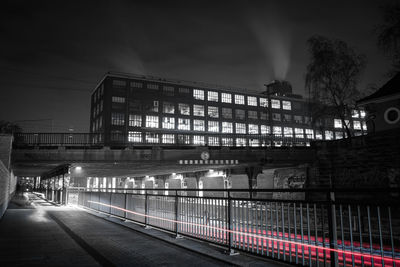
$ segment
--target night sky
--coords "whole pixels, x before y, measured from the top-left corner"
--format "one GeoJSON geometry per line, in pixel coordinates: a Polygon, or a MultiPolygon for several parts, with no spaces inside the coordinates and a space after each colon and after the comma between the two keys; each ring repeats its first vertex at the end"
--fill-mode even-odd
{"type": "Polygon", "coordinates": [[[247,88],[252,91],[262,91],[263,84],[276,78],[290,80],[296,93],[304,94],[304,77],[309,58],[305,40],[316,34],[344,40],[359,52],[367,56],[368,63],[359,86],[362,90],[373,84],[380,86],[388,79],[385,75],[390,68],[390,62],[377,47],[376,27],[382,22],[381,5],[392,1],[294,1],[140,1],[135,3],[131,1],[2,1],[0,13],[0,119],[14,121],[29,120],[20,123],[32,131],[49,131],[62,132],[72,129],[76,132],[89,132],[90,93],[106,71],[116,71],[214,83],[247,88]]]}

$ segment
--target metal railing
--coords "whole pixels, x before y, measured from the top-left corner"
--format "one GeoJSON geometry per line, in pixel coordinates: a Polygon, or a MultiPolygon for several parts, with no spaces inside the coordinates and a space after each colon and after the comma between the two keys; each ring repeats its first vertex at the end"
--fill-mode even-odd
{"type": "Polygon", "coordinates": [[[400,209],[394,199],[399,200],[399,190],[389,190],[379,202],[376,198],[353,201],[356,192],[343,192],[352,197],[347,200],[335,200],[335,192],[328,190],[291,190],[287,189],[277,190],[238,190],[152,189],[100,189],[89,191],[83,188],[69,188],[67,195],[67,202],[137,222],[144,225],[169,231],[175,234],[199,239],[225,247],[229,251],[242,251],[290,263],[311,266],[315,265],[332,266],[395,266],[400,264],[400,209]],[[248,197],[233,197],[242,194],[248,197]],[[282,193],[287,194],[283,198],[282,193]]]}
{"type": "Polygon", "coordinates": [[[61,188],[59,189],[43,188],[39,188],[34,190],[35,193],[40,193],[48,200],[58,204],[66,204],[66,198],[67,190],[61,188]]]}
{"type": "Polygon", "coordinates": [[[143,146],[187,147],[207,146],[212,147],[263,147],[270,146],[274,147],[287,146],[309,146],[312,139],[304,135],[304,138],[290,137],[282,135],[258,134],[228,134],[210,133],[176,132],[165,130],[152,130],[141,132],[136,132],[135,135],[122,133],[113,133],[107,136],[107,142],[104,133],[14,133],[14,147],[45,146],[85,146],[89,147],[110,146],[138,147],[143,146]]]}

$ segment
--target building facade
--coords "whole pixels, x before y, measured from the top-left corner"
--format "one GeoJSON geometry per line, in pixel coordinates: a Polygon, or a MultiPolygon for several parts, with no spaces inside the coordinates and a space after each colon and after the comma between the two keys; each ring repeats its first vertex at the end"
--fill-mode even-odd
{"type": "MultiPolygon", "coordinates": [[[[91,99],[90,133],[99,133],[96,137],[96,142],[107,144],[139,145],[154,144],[164,145],[227,146],[233,147],[242,146],[259,147],[273,145],[284,145],[296,140],[296,144],[308,145],[311,140],[328,140],[341,139],[346,135],[340,119],[332,117],[321,118],[317,123],[311,123],[308,100],[291,94],[279,94],[276,90],[271,94],[251,92],[221,86],[199,83],[128,74],[108,73],[103,78],[93,92],[91,99]]],[[[356,135],[362,135],[366,131],[365,112],[361,110],[353,110],[346,122],[356,135]]]]}

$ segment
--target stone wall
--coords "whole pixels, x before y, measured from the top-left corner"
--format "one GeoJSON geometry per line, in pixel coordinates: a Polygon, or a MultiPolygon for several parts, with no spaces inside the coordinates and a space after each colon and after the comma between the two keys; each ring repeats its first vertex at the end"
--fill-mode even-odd
{"type": "Polygon", "coordinates": [[[309,187],[328,187],[331,185],[335,187],[345,187],[349,188],[362,187],[400,187],[400,129],[396,129],[363,136],[346,139],[331,141],[321,141],[315,143],[317,154],[317,159],[312,169],[312,174],[309,183],[309,187]]]}

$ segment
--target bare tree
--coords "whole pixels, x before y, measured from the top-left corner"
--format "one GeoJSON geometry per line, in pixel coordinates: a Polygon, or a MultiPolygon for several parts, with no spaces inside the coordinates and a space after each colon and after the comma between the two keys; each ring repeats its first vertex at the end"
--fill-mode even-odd
{"type": "Polygon", "coordinates": [[[21,132],[22,130],[20,126],[14,123],[8,121],[0,120],[0,133],[7,134],[12,134],[16,132],[21,132]]]}
{"type": "Polygon", "coordinates": [[[394,3],[386,5],[382,8],[383,14],[383,23],[377,28],[378,36],[378,45],[388,56],[392,58],[393,69],[390,73],[391,76],[396,73],[400,71],[400,3],[394,3]]]}
{"type": "Polygon", "coordinates": [[[320,36],[313,36],[307,42],[312,61],[307,65],[306,82],[306,88],[309,92],[312,104],[311,113],[314,122],[318,120],[321,116],[331,115],[340,118],[348,136],[353,136],[345,119],[351,112],[360,93],[357,89],[357,85],[360,74],[365,67],[366,61],[365,56],[357,53],[343,41],[335,39],[330,39],[320,36]]]}

